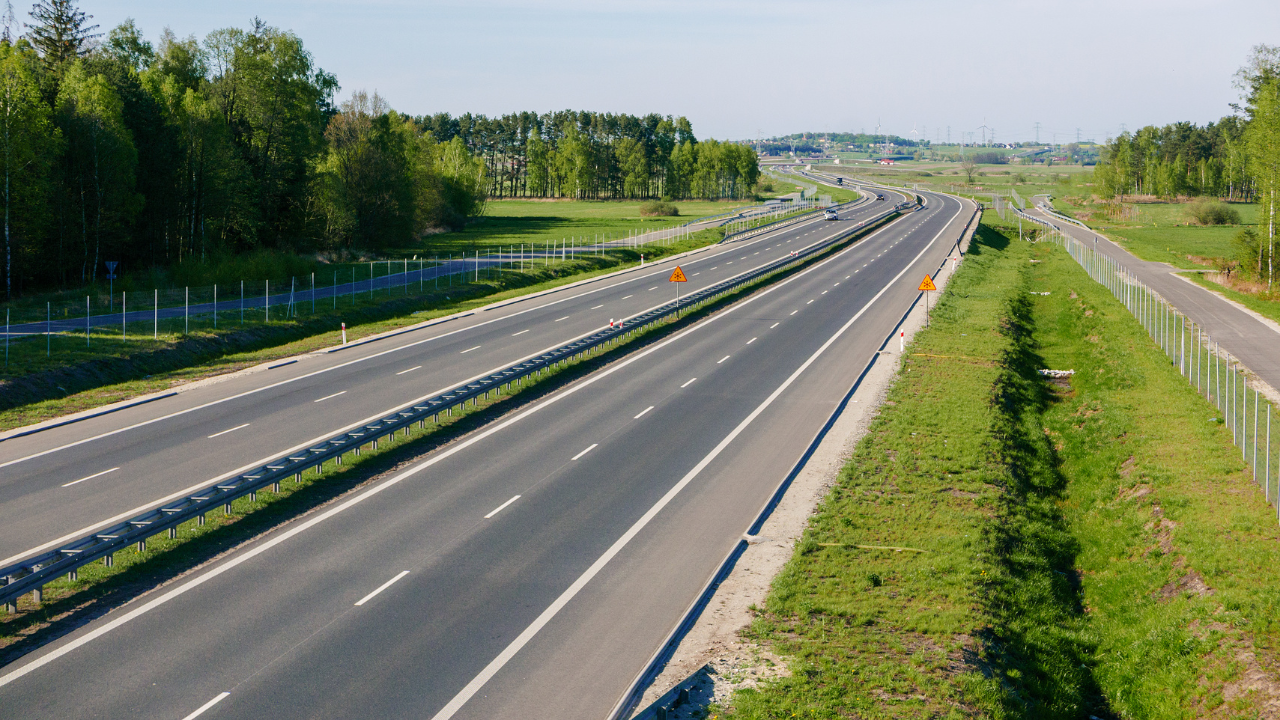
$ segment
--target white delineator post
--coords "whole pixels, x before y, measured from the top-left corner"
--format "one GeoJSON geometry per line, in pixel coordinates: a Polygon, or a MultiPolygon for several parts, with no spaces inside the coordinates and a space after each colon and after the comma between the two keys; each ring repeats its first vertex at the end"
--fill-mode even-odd
{"type": "Polygon", "coordinates": [[[342,343],[345,346],[347,343],[347,337],[346,333],[345,322],[341,323],[342,343]]]}

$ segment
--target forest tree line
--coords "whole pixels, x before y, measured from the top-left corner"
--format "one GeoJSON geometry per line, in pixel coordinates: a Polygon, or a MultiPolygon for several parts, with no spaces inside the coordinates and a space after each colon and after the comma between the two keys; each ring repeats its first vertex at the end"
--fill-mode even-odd
{"type": "Polygon", "coordinates": [[[543,113],[521,112],[492,118],[470,114],[454,117],[444,113],[419,118],[420,125],[442,143],[458,138],[484,162],[487,194],[493,198],[530,197],[563,197],[583,199],[736,199],[750,196],[759,178],[758,157],[750,146],[711,140],[698,142],[687,118],[651,114],[643,116],[577,111],[543,113]]]}
{"type": "Polygon", "coordinates": [[[320,68],[299,37],[255,19],[251,27],[218,29],[202,39],[178,37],[168,29],[152,44],[130,20],[104,33],[73,0],[40,0],[21,24],[7,5],[0,44],[0,200],[3,204],[4,297],[96,282],[106,273],[105,260],[137,270],[262,249],[347,256],[406,246],[434,229],[457,229],[482,212],[489,197],[688,198],[744,197],[759,178],[754,151],[739,145],[697,140],[687,119],[578,112],[522,113],[501,117],[435,115],[416,118],[393,111],[379,95],[358,91],[337,105],[338,79],[320,68]]]}
{"type": "Polygon", "coordinates": [[[1150,125],[1133,134],[1125,133],[1107,144],[1093,176],[1100,196],[1123,200],[1125,196],[1148,195],[1172,200],[1182,196],[1210,196],[1231,200],[1254,202],[1259,206],[1258,229],[1245,229],[1237,239],[1243,248],[1241,271],[1273,288],[1280,268],[1276,263],[1276,239],[1280,209],[1280,46],[1255,46],[1246,64],[1235,74],[1235,86],[1242,94],[1243,103],[1233,106],[1237,113],[1201,127],[1191,123],[1178,123],[1159,128],[1150,125]]]}

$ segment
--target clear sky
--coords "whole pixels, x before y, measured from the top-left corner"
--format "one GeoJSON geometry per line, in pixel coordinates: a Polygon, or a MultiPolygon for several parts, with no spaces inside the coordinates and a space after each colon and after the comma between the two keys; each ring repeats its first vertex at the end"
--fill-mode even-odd
{"type": "Polygon", "coordinates": [[[1229,114],[1237,95],[1230,78],[1256,43],[1280,44],[1280,3],[1275,0],[1070,0],[1005,1],[903,0],[871,3],[860,0],[591,0],[444,2],[400,0],[253,0],[194,2],[167,0],[79,0],[105,30],[132,16],[152,41],[166,25],[179,35],[203,36],[217,27],[247,27],[254,16],[299,35],[322,67],[338,76],[342,99],[355,89],[378,90],[396,109],[412,114],[440,112],[498,114],[515,111],[569,109],[687,115],[699,137],[740,139],[808,131],[884,131],[910,137],[913,130],[934,140],[992,128],[997,140],[1032,140],[1039,121],[1041,140],[1105,139],[1121,129],[1186,120],[1202,123],[1229,114]]]}

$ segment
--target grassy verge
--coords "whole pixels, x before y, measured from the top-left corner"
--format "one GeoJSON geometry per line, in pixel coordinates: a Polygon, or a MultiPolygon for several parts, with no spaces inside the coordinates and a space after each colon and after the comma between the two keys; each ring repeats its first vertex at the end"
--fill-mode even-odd
{"type": "Polygon", "coordinates": [[[1127,250],[1142,260],[1167,263],[1175,267],[1194,269],[1207,267],[1205,263],[1198,263],[1187,257],[1210,258],[1220,257],[1234,258],[1236,253],[1232,239],[1241,230],[1240,226],[1170,227],[1117,228],[1108,231],[1108,235],[1119,243],[1127,250]]]}
{"type": "MultiPolygon", "coordinates": [[[[9,366],[0,373],[0,431],[162,390],[178,384],[337,344],[341,337],[339,322],[346,322],[350,340],[601,275],[638,264],[639,254],[622,248],[600,257],[590,256],[521,273],[503,273],[492,279],[406,296],[384,299],[355,308],[341,308],[289,321],[238,327],[202,327],[185,336],[172,336],[158,340],[126,341],[96,330],[91,344],[86,346],[83,337],[55,337],[52,356],[47,357],[43,336],[12,343],[9,366]]],[[[644,247],[646,261],[716,243],[721,237],[719,230],[706,230],[668,246],[644,247]]]]}
{"type": "Polygon", "coordinates": [[[715,215],[755,204],[752,200],[718,202],[700,201],[675,202],[681,215],[673,217],[645,217],[640,214],[641,201],[501,200],[488,203],[485,216],[474,221],[460,231],[427,236],[417,245],[390,251],[394,255],[430,257],[467,252],[497,250],[533,245],[540,249],[571,237],[593,243],[595,239],[613,239],[687,223],[701,217],[715,215]]]}
{"type": "Polygon", "coordinates": [[[815,516],[748,634],[792,659],[792,675],[757,691],[739,691],[719,713],[724,717],[1125,717],[1261,717],[1280,694],[1276,681],[1279,548],[1275,517],[1210,408],[1180,377],[1121,306],[1053,244],[1026,245],[986,224],[934,315],[934,325],[918,335],[884,409],[815,516]],[[1070,382],[1045,383],[1038,368],[1075,369],[1070,382]]]}

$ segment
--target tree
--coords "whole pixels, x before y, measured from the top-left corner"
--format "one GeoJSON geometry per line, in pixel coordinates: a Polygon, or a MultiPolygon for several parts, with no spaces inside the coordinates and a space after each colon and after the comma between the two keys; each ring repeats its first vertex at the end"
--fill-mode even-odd
{"type": "Polygon", "coordinates": [[[74,64],[66,71],[58,98],[57,110],[60,124],[67,139],[66,181],[75,220],[79,226],[83,252],[81,281],[93,281],[96,277],[105,243],[107,250],[116,250],[129,221],[142,204],[142,198],[134,192],[137,152],[123,118],[123,103],[103,75],[89,75],[81,61],[74,64]]]}
{"type": "Polygon", "coordinates": [[[138,72],[150,67],[155,59],[155,54],[153,46],[145,40],[132,18],[127,18],[123,23],[110,31],[103,50],[106,55],[120,62],[138,72]]]}
{"type": "Polygon", "coordinates": [[[972,153],[962,157],[960,167],[967,177],[967,182],[971,184],[978,169],[978,164],[972,153]]]}
{"type": "Polygon", "coordinates": [[[29,39],[47,65],[59,70],[68,63],[85,55],[92,47],[93,41],[102,36],[93,32],[100,26],[86,24],[93,16],[87,15],[77,7],[74,0],[39,0],[29,14],[36,23],[27,25],[29,39]]]}
{"type": "Polygon", "coordinates": [[[323,129],[332,112],[331,101],[338,84],[333,76],[314,66],[313,58],[296,35],[269,26],[256,18],[252,30],[226,29],[212,32],[204,42],[213,75],[208,91],[231,133],[232,144],[251,177],[248,195],[256,200],[253,219],[241,227],[243,236],[227,239],[245,246],[272,245],[283,248],[305,235],[307,193],[313,185],[312,172],[324,149],[323,129]]]}
{"type": "Polygon", "coordinates": [[[44,211],[48,169],[54,138],[47,105],[41,99],[38,86],[30,69],[30,58],[6,40],[0,40],[0,170],[3,174],[2,200],[3,212],[5,299],[13,298],[13,262],[15,241],[38,230],[44,211]]]}
{"type": "Polygon", "coordinates": [[[1252,97],[1251,112],[1252,118],[1245,131],[1249,171],[1257,186],[1260,209],[1267,225],[1265,242],[1267,260],[1266,279],[1269,291],[1274,281],[1275,268],[1273,259],[1276,239],[1277,206],[1280,202],[1280,76],[1263,82],[1252,97]]]}

